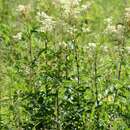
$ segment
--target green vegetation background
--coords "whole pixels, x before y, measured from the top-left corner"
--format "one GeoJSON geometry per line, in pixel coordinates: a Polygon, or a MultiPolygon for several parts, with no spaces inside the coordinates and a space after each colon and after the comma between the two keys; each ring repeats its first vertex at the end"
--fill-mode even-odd
{"type": "MultiPolygon", "coordinates": [[[[0,102],[1,107],[0,110],[1,130],[130,130],[130,21],[125,22],[125,8],[130,7],[130,1],[124,0],[82,0],[78,6],[90,2],[91,4],[89,9],[77,16],[69,15],[70,17],[64,15],[65,10],[61,7],[60,3],[54,4],[57,0],[0,0],[0,97],[1,95],[0,102]],[[103,22],[108,18],[112,19],[112,25],[123,25],[125,29],[124,33],[118,38],[115,36],[106,34],[105,30],[107,26],[107,22],[103,22]],[[50,31],[42,31],[38,29],[43,26],[43,30],[47,24],[47,29],[51,29],[52,25],[49,25],[49,22],[43,25],[44,20],[42,23],[37,20],[37,12],[42,12],[42,11],[52,18],[55,23],[55,27],[50,31]],[[21,11],[19,5],[27,6],[21,11]]],[[[70,12],[73,12],[74,7],[70,12]]]]}

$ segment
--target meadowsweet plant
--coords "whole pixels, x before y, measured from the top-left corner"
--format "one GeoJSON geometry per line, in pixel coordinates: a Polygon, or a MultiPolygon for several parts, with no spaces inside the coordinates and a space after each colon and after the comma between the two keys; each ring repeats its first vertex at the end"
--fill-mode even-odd
{"type": "Polygon", "coordinates": [[[2,130],[130,130],[130,36],[130,13],[129,0],[111,0],[107,1],[103,0],[39,0],[0,0],[0,58],[0,90],[1,94],[0,101],[0,119],[1,123],[0,128],[2,130]]]}

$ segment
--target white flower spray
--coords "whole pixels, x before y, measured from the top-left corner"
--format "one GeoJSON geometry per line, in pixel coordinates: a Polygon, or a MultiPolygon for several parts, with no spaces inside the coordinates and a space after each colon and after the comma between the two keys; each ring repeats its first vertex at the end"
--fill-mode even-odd
{"type": "Polygon", "coordinates": [[[38,12],[36,17],[38,21],[40,24],[40,28],[37,30],[40,32],[51,32],[53,29],[55,25],[55,21],[52,19],[54,18],[48,15],[44,12],[38,12]]]}

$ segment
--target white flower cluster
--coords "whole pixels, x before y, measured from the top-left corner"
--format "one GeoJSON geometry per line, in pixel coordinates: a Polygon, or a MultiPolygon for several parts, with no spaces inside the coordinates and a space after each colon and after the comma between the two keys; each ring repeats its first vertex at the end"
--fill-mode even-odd
{"type": "Polygon", "coordinates": [[[104,45],[102,45],[101,48],[103,52],[108,52],[109,49],[108,46],[104,45]]]}
{"type": "Polygon", "coordinates": [[[130,46],[127,46],[126,49],[128,53],[129,55],[130,53],[130,46]]]}
{"type": "Polygon", "coordinates": [[[44,12],[38,12],[36,18],[37,16],[37,19],[40,23],[41,24],[39,30],[37,31],[42,32],[51,32],[53,29],[55,24],[55,20],[54,22],[53,17],[49,16],[44,12]]]}
{"type": "Polygon", "coordinates": [[[87,2],[87,3],[82,5],[80,11],[88,11],[90,8],[92,4],[92,2],[87,2]]]}
{"type": "Polygon", "coordinates": [[[79,5],[79,4],[81,0],[55,0],[58,2],[63,5],[68,6],[75,6],[79,5]]]}
{"type": "Polygon", "coordinates": [[[112,87],[111,85],[110,88],[108,88],[104,91],[105,92],[101,94],[101,92],[98,96],[98,100],[99,98],[101,105],[103,100],[104,101],[113,102],[114,100],[115,94],[110,95],[109,93],[113,93],[114,89],[113,85],[112,87]]]}
{"type": "Polygon", "coordinates": [[[65,17],[71,16],[69,17],[73,18],[71,17],[75,18],[79,18],[77,17],[82,13],[80,12],[85,12],[86,11],[90,8],[91,4],[92,3],[88,2],[82,5],[80,5],[81,0],[54,0],[53,3],[54,1],[55,5],[60,5],[60,7],[62,7],[63,11],[64,9],[63,14],[65,17]]]}
{"type": "Polygon", "coordinates": [[[68,6],[63,6],[63,11],[64,9],[63,15],[64,17],[73,18],[78,18],[80,14],[80,12],[79,8],[68,6]]]}
{"type": "Polygon", "coordinates": [[[18,5],[17,9],[16,10],[16,11],[21,12],[25,11],[26,10],[26,6],[24,5],[18,5]]]}
{"type": "Polygon", "coordinates": [[[116,33],[117,30],[115,25],[112,24],[112,18],[111,17],[109,18],[104,19],[104,23],[108,24],[107,25],[107,27],[105,31],[107,33],[116,33]]]}
{"type": "Polygon", "coordinates": [[[88,47],[90,48],[94,48],[92,49],[96,48],[96,43],[88,43],[88,47]]]}
{"type": "Polygon", "coordinates": [[[112,36],[115,36],[113,37],[119,40],[121,40],[123,37],[124,30],[125,28],[122,24],[114,25],[112,23],[112,19],[110,18],[111,19],[104,20],[107,22],[107,26],[105,30],[105,33],[110,34],[112,34],[112,36]]]}
{"type": "Polygon", "coordinates": [[[106,29],[106,32],[111,33],[116,33],[117,31],[116,26],[112,25],[108,25],[106,29]]]}
{"type": "Polygon", "coordinates": [[[75,34],[78,30],[75,26],[71,27],[73,26],[69,26],[67,29],[67,33],[71,35],[75,34]]]}
{"type": "Polygon", "coordinates": [[[87,33],[91,32],[91,29],[88,27],[82,27],[82,31],[83,33],[87,33]]]}
{"type": "Polygon", "coordinates": [[[15,35],[13,37],[14,40],[21,40],[22,38],[22,32],[20,32],[15,35]]]}
{"type": "Polygon", "coordinates": [[[18,5],[17,9],[15,10],[18,12],[22,14],[23,15],[24,15],[28,14],[31,10],[31,5],[30,4],[26,5],[20,5],[22,4],[18,5]]]}
{"type": "Polygon", "coordinates": [[[130,7],[126,8],[125,9],[125,17],[127,22],[130,21],[130,7]]]}
{"type": "Polygon", "coordinates": [[[67,46],[67,43],[64,41],[60,42],[59,43],[59,47],[64,48],[68,47],[67,46]]]}
{"type": "Polygon", "coordinates": [[[111,17],[104,19],[104,23],[107,23],[105,24],[111,25],[112,23],[112,17],[111,17]]]}
{"type": "Polygon", "coordinates": [[[90,42],[86,44],[83,46],[84,53],[85,52],[86,52],[88,49],[90,53],[92,51],[93,52],[97,49],[104,53],[108,53],[109,51],[109,47],[106,45],[100,45],[100,43],[94,43],[90,42]]]}

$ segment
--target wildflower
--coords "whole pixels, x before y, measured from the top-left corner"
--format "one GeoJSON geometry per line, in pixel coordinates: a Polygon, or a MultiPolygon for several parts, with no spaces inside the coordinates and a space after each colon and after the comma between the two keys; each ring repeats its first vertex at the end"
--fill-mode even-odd
{"type": "Polygon", "coordinates": [[[80,4],[78,3],[82,0],[56,0],[54,1],[58,1],[60,4],[68,6],[76,6],[80,4]]]}
{"type": "Polygon", "coordinates": [[[25,16],[29,13],[31,9],[31,5],[18,5],[17,9],[16,10],[16,11],[25,16]]]}
{"type": "Polygon", "coordinates": [[[35,83],[35,87],[40,87],[42,84],[42,82],[40,81],[36,81],[35,83]]]}
{"type": "Polygon", "coordinates": [[[96,48],[96,43],[88,43],[88,47],[91,48],[96,48]]]}
{"type": "Polygon", "coordinates": [[[90,8],[92,3],[88,2],[87,3],[82,5],[81,7],[81,11],[88,11],[90,8]]]}
{"type": "Polygon", "coordinates": [[[24,5],[18,5],[17,11],[20,12],[24,12],[26,10],[26,6],[24,5]]]}
{"type": "Polygon", "coordinates": [[[114,97],[111,95],[108,96],[103,99],[103,101],[108,102],[109,102],[109,103],[114,101],[114,97]]]}
{"type": "Polygon", "coordinates": [[[125,9],[125,17],[127,22],[130,21],[130,7],[126,8],[125,9]]]}
{"type": "Polygon", "coordinates": [[[129,46],[127,47],[126,48],[126,49],[129,55],[130,53],[130,46],[129,46]]]}
{"type": "Polygon", "coordinates": [[[68,18],[70,15],[72,19],[73,16],[73,18],[77,18],[78,14],[80,14],[80,9],[78,8],[81,0],[54,0],[53,4],[54,2],[55,4],[55,5],[59,6],[59,4],[61,9],[62,7],[63,11],[63,16],[68,18]]]}
{"type": "Polygon", "coordinates": [[[124,38],[124,29],[125,29],[123,25],[119,24],[118,25],[114,25],[108,24],[107,29],[106,27],[105,33],[110,34],[114,37],[113,38],[117,39],[115,40],[120,40],[124,38]]]}
{"type": "Polygon", "coordinates": [[[37,30],[40,32],[51,32],[53,30],[55,23],[55,22],[52,17],[48,15],[44,12],[38,12],[36,17],[37,19],[40,23],[41,24],[39,29],[37,30]]]}
{"type": "Polygon", "coordinates": [[[124,29],[125,29],[123,25],[119,24],[118,24],[116,28],[117,32],[116,33],[118,41],[119,40],[123,39],[124,37],[124,29]]]}
{"type": "Polygon", "coordinates": [[[107,28],[106,29],[106,33],[116,33],[117,31],[116,26],[108,24],[107,28]]]}
{"type": "Polygon", "coordinates": [[[67,29],[67,33],[71,34],[71,35],[78,31],[76,27],[70,27],[67,29]]]}
{"type": "Polygon", "coordinates": [[[98,96],[98,100],[101,100],[103,98],[102,94],[99,94],[98,96]]]}
{"type": "Polygon", "coordinates": [[[82,31],[83,33],[87,33],[91,32],[91,31],[90,27],[88,27],[84,25],[82,27],[82,31]]]}
{"type": "Polygon", "coordinates": [[[69,41],[68,43],[68,47],[73,50],[74,49],[74,45],[72,41],[69,41]]]}
{"type": "Polygon", "coordinates": [[[64,6],[63,9],[64,10],[63,15],[65,17],[78,18],[78,17],[80,13],[80,9],[78,8],[74,8],[73,6],[73,9],[70,5],[70,7],[68,6],[64,6]]]}
{"type": "Polygon", "coordinates": [[[119,35],[123,33],[124,31],[124,26],[122,24],[114,25],[112,23],[112,18],[111,17],[106,19],[105,18],[104,22],[107,23],[107,28],[106,26],[105,32],[110,34],[114,33],[112,34],[119,34],[119,35]]]}
{"type": "Polygon", "coordinates": [[[108,46],[106,46],[102,45],[101,48],[104,52],[108,52],[108,46]]]}
{"type": "Polygon", "coordinates": [[[110,94],[107,98],[107,99],[109,102],[113,102],[114,100],[113,96],[111,95],[110,94]]]}
{"type": "Polygon", "coordinates": [[[66,42],[64,40],[63,42],[59,42],[59,46],[63,48],[66,48],[67,46],[66,42]]]}
{"type": "Polygon", "coordinates": [[[20,32],[15,35],[12,37],[16,40],[21,40],[22,38],[22,32],[20,32]]]}
{"type": "Polygon", "coordinates": [[[130,85],[129,85],[127,87],[130,91],[130,85]]]}
{"type": "Polygon", "coordinates": [[[106,24],[110,25],[112,24],[112,17],[111,17],[104,19],[104,23],[108,23],[106,24]]]}
{"type": "Polygon", "coordinates": [[[40,19],[51,19],[52,21],[52,17],[47,15],[46,13],[42,11],[43,12],[37,12],[37,18],[40,19]]]}
{"type": "Polygon", "coordinates": [[[104,96],[107,96],[109,92],[109,90],[107,88],[104,93],[104,96]]]}

